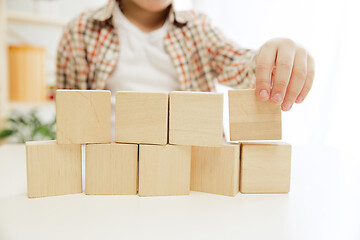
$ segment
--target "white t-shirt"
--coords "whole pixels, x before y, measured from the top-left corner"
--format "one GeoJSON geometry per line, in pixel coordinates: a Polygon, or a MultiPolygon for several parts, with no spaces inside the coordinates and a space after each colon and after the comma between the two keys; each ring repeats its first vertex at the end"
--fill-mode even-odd
{"type": "Polygon", "coordinates": [[[114,10],[113,17],[113,21],[119,36],[120,48],[119,59],[116,67],[106,83],[106,88],[112,92],[112,135],[114,135],[114,128],[115,116],[114,112],[115,98],[116,91],[154,91],[167,92],[175,90],[179,90],[180,85],[176,71],[172,61],[164,46],[164,39],[167,33],[168,21],[160,28],[148,33],[142,31],[125,17],[117,4],[114,10]]]}
{"type": "Polygon", "coordinates": [[[126,91],[167,91],[178,90],[179,83],[175,68],[171,59],[164,46],[164,39],[167,33],[168,24],[167,20],[161,28],[148,33],[142,31],[125,17],[117,5],[114,10],[113,18],[114,24],[118,32],[120,44],[120,52],[118,64],[107,82],[107,89],[117,91],[123,90],[126,91]]]}

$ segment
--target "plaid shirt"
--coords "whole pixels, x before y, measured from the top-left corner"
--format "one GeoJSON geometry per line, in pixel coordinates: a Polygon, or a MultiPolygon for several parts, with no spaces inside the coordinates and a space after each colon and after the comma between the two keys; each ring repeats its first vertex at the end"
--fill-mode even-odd
{"type": "MultiPolygon", "coordinates": [[[[169,29],[164,41],[165,49],[171,58],[176,70],[181,90],[196,91],[215,91],[215,82],[235,88],[249,88],[254,87],[255,79],[255,64],[253,59],[255,52],[248,49],[241,48],[227,39],[215,28],[211,25],[209,20],[204,14],[197,14],[192,11],[175,12],[172,6],[169,13],[169,29]]],[[[56,78],[57,88],[66,89],[105,89],[107,80],[116,66],[119,58],[119,38],[113,23],[112,13],[117,2],[113,0],[109,0],[106,6],[95,11],[85,12],[68,24],[61,38],[58,49],[56,78]]]]}

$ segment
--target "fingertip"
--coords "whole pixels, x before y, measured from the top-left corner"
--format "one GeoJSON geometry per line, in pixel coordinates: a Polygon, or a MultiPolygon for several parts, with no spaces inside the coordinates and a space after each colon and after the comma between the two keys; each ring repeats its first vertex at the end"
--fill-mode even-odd
{"type": "Polygon", "coordinates": [[[296,100],[295,102],[298,104],[303,102],[304,98],[300,95],[299,95],[296,100]]]}
{"type": "Polygon", "coordinates": [[[265,101],[269,100],[269,94],[267,90],[263,89],[258,92],[258,96],[261,101],[265,101]]]}
{"type": "Polygon", "coordinates": [[[292,107],[293,103],[286,101],[282,104],[281,109],[284,111],[289,111],[292,107]]]}
{"type": "Polygon", "coordinates": [[[271,101],[274,103],[279,105],[283,103],[283,98],[282,94],[278,93],[274,94],[272,94],[271,101]]]}
{"type": "Polygon", "coordinates": [[[286,108],[282,106],[281,107],[282,111],[285,111],[286,112],[290,110],[291,109],[286,108]]]}

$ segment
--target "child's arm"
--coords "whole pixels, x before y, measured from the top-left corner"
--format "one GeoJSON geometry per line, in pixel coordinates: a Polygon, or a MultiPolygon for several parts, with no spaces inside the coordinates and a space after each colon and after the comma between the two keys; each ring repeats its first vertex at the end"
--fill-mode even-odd
{"type": "Polygon", "coordinates": [[[206,39],[209,43],[208,50],[213,57],[214,66],[211,67],[217,72],[218,83],[237,88],[251,88],[256,86],[256,92],[260,100],[266,101],[270,99],[273,103],[282,105],[282,109],[286,111],[291,109],[294,102],[301,103],[307,95],[311,88],[314,77],[314,61],[310,54],[302,47],[296,44],[292,40],[286,39],[274,39],[267,42],[256,52],[248,49],[243,49],[224,37],[220,31],[212,26],[206,16],[201,15],[204,31],[206,35],[206,39]]]}

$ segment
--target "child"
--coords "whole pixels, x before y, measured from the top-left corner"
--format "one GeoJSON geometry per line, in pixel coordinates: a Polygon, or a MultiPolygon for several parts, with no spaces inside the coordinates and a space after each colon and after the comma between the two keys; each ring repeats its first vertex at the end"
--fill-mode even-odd
{"type": "Polygon", "coordinates": [[[206,16],[189,11],[175,12],[172,5],[173,0],[109,0],[106,6],[95,11],[83,13],[69,24],[64,33],[59,44],[57,60],[57,88],[78,89],[108,89],[114,92],[122,90],[127,91],[167,91],[177,90],[200,91],[215,91],[215,81],[234,88],[247,88],[256,87],[256,93],[259,99],[263,101],[269,100],[276,104],[281,104],[283,111],[290,110],[294,102],[301,103],[307,95],[312,85],[314,77],[314,60],[306,50],[289,39],[274,39],[267,42],[257,51],[241,48],[224,37],[217,29],[212,26],[206,16]]]}

